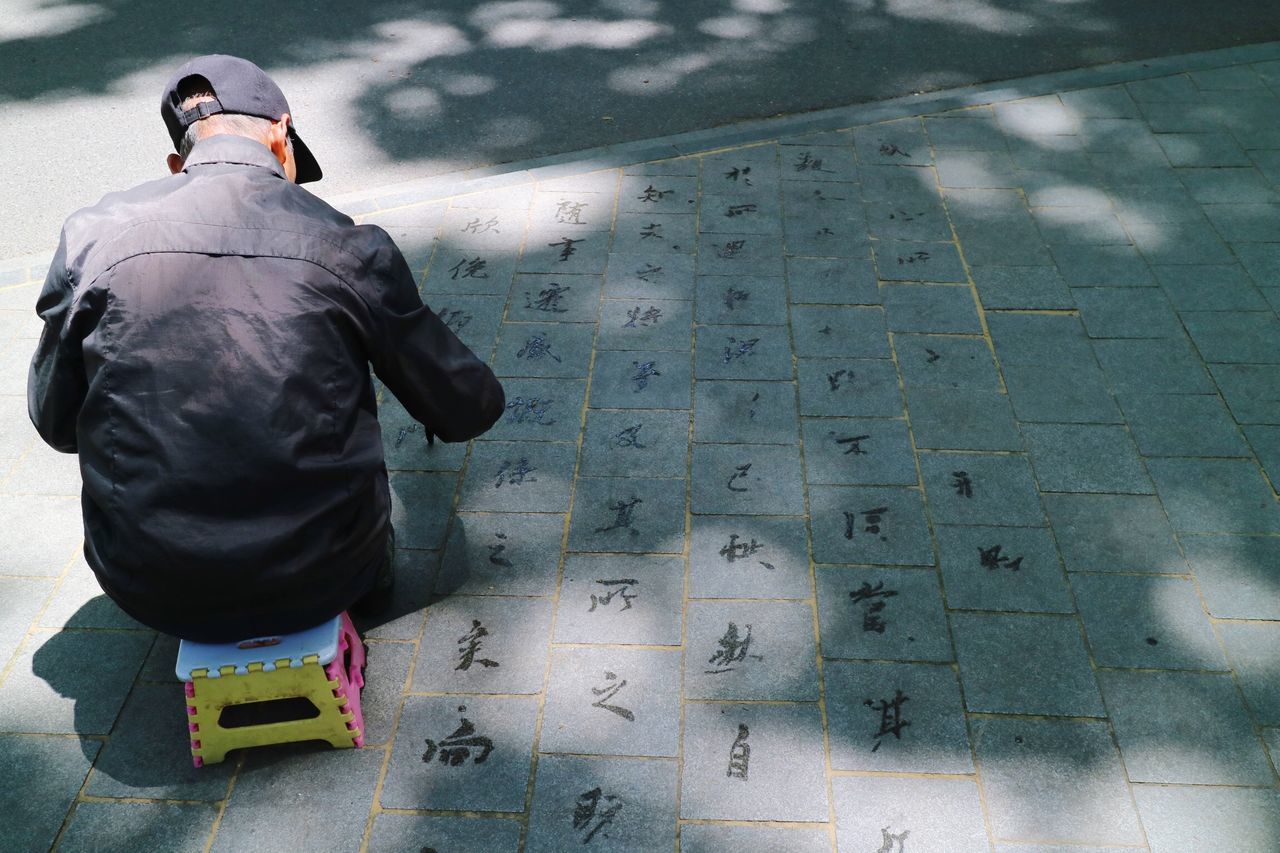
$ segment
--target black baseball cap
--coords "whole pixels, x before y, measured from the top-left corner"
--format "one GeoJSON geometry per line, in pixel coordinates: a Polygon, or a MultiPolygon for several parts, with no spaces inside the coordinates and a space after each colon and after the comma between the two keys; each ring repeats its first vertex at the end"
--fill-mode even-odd
{"type": "MultiPolygon", "coordinates": [[[[277,120],[286,112],[292,113],[283,92],[263,70],[250,61],[230,55],[215,54],[195,58],[183,65],[170,79],[162,99],[161,113],[176,150],[180,148],[181,139],[190,125],[201,118],[218,113],[232,113],[277,120]],[[200,103],[185,112],[181,108],[181,96],[177,93],[183,82],[192,77],[203,77],[210,85],[216,100],[200,103]]],[[[301,183],[319,180],[322,176],[321,168],[297,132],[291,120],[288,130],[292,142],[296,167],[296,182],[301,183]]]]}

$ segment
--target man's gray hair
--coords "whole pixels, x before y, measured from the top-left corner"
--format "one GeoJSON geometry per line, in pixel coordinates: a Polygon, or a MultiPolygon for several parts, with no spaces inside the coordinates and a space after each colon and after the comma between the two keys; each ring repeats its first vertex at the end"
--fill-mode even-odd
{"type": "MultiPolygon", "coordinates": [[[[229,134],[247,137],[266,144],[269,131],[273,122],[269,119],[234,113],[218,113],[201,119],[191,124],[186,130],[179,144],[179,155],[185,161],[196,143],[202,139],[219,134],[229,134]]],[[[183,110],[191,109],[197,104],[214,98],[213,92],[198,92],[185,98],[181,106],[183,110]]],[[[292,139],[286,136],[286,145],[292,150],[292,139]]]]}

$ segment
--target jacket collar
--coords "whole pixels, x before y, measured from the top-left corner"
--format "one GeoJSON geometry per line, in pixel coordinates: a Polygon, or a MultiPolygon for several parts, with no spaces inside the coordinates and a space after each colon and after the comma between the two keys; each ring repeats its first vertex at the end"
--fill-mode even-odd
{"type": "Polygon", "coordinates": [[[229,164],[254,166],[268,169],[278,177],[285,178],[285,173],[282,165],[265,145],[252,139],[230,134],[218,134],[201,140],[196,143],[185,162],[183,171],[187,171],[193,167],[210,164],[229,164]]]}

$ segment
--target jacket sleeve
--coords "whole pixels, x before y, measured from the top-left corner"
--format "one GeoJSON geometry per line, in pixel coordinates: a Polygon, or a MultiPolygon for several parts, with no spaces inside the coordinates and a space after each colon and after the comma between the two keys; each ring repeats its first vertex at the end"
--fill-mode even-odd
{"type": "Polygon", "coordinates": [[[77,451],[76,431],[78,415],[86,396],[88,383],[80,341],[67,333],[75,292],[71,274],[66,265],[66,237],[64,231],[35,308],[45,324],[28,373],[28,411],[33,424],[45,442],[60,452],[73,453],[77,451]]]}
{"type": "Polygon", "coordinates": [[[411,270],[388,234],[375,226],[360,226],[375,239],[368,265],[370,279],[357,285],[370,309],[372,339],[366,342],[374,371],[411,415],[435,435],[448,442],[464,441],[486,432],[504,412],[505,400],[503,388],[488,367],[420,299],[411,270]]]}

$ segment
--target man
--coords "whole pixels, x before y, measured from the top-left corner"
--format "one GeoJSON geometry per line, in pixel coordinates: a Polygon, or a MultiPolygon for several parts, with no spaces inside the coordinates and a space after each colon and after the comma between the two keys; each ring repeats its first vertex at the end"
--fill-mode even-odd
{"type": "Polygon", "coordinates": [[[284,94],[260,68],[244,59],[217,55],[196,58],[174,73],[160,107],[176,152],[167,158],[172,176],[107,197],[68,219],[36,309],[46,324],[29,375],[29,414],[44,440],[58,450],[80,455],[86,557],[104,590],[128,613],[153,628],[187,639],[222,642],[313,627],[390,584],[389,494],[369,365],[412,416],[445,441],[465,441],[487,430],[504,410],[503,390],[489,369],[420,300],[411,270],[387,234],[375,226],[359,226],[296,184],[321,178],[319,165],[297,133],[284,94]]]}

